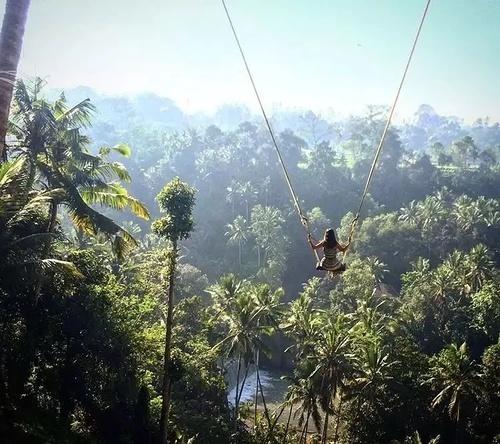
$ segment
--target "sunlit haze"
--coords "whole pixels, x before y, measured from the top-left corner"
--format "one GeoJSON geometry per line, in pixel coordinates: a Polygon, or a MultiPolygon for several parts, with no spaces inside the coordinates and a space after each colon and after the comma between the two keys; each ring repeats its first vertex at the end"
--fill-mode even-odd
{"type": "MultiPolygon", "coordinates": [[[[220,2],[216,0],[113,0],[95,1],[73,0],[33,0],[29,18],[20,69],[21,76],[42,76],[48,80],[49,86],[65,88],[86,85],[106,94],[134,94],[147,91],[170,97],[188,111],[210,111],[224,103],[243,103],[255,109],[255,101],[220,2]]],[[[229,0],[228,4],[266,106],[305,107],[317,110],[331,109],[342,114],[361,112],[366,104],[388,104],[392,99],[424,6],[424,0],[382,0],[378,1],[302,0],[229,0]]],[[[500,121],[500,58],[500,0],[439,0],[433,2],[399,106],[398,118],[411,115],[421,103],[430,103],[439,113],[459,116],[467,120],[487,116],[500,121]]]]}

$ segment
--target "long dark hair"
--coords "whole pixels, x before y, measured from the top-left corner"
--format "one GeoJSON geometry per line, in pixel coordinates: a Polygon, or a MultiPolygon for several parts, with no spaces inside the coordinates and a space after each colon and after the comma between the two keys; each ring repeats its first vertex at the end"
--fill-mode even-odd
{"type": "Polygon", "coordinates": [[[325,246],[328,248],[335,248],[337,245],[337,241],[334,229],[330,228],[325,231],[324,238],[325,246]]]}

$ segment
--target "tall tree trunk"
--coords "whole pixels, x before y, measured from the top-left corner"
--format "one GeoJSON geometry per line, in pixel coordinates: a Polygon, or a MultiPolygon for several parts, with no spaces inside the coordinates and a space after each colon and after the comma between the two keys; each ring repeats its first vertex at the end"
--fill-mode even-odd
{"type": "Polygon", "coordinates": [[[238,406],[239,406],[244,388],[247,379],[249,368],[249,364],[248,366],[246,362],[244,362],[245,366],[245,371],[244,376],[241,383],[240,388],[240,389],[237,401],[238,401],[238,406]]]}
{"type": "Polygon", "coordinates": [[[239,271],[241,271],[242,263],[242,243],[240,239],[238,242],[238,249],[239,267],[239,271]]]}
{"type": "Polygon", "coordinates": [[[7,0],[0,37],[0,163],[6,160],[5,142],[8,125],[8,120],[10,108],[17,71],[21,53],[23,39],[28,12],[31,0],[7,0]]]}
{"type": "MultiPolygon", "coordinates": [[[[49,216],[49,220],[47,228],[47,233],[52,233],[55,227],[57,221],[58,207],[57,203],[53,202],[50,203],[49,216]]],[[[50,245],[50,238],[49,240],[49,247],[50,245]]]]}
{"type": "MultiPolygon", "coordinates": [[[[257,423],[257,411],[258,405],[259,383],[259,364],[260,354],[258,348],[255,352],[255,357],[256,379],[255,389],[254,402],[254,420],[255,426],[257,423]]],[[[260,321],[257,321],[257,327],[259,322],[260,321]]]]}
{"type": "Polygon", "coordinates": [[[160,423],[160,440],[161,444],[166,444],[168,441],[168,420],[170,407],[172,383],[170,372],[171,352],[172,327],[173,321],[174,295],[174,283],[177,257],[178,253],[177,248],[177,242],[173,240],[172,252],[170,257],[168,290],[166,330],[164,358],[164,368],[162,394],[162,405],[160,423]]]}
{"type": "Polygon", "coordinates": [[[283,444],[286,444],[287,436],[291,419],[293,408],[293,403],[291,403],[290,406],[289,412],[285,429],[284,434],[283,444]]]}
{"type": "Polygon", "coordinates": [[[460,400],[458,403],[456,420],[455,427],[455,442],[456,444],[460,444],[462,441],[461,437],[460,418],[460,400]]]}
{"type": "Polygon", "coordinates": [[[269,411],[266,403],[262,385],[260,378],[260,374],[258,374],[257,377],[257,381],[263,403],[264,411],[265,416],[268,423],[269,428],[273,427],[272,426],[272,422],[270,418],[269,411]]]}
{"type": "Polygon", "coordinates": [[[311,408],[309,408],[307,412],[306,420],[302,431],[301,436],[299,443],[299,444],[306,443],[307,443],[308,427],[311,412],[311,408]]]}
{"type": "Polygon", "coordinates": [[[323,444],[327,444],[328,429],[329,421],[329,412],[327,408],[325,415],[322,431],[321,443],[323,444]]]}
{"type": "Polygon", "coordinates": [[[333,442],[336,443],[338,438],[338,430],[340,422],[341,415],[342,409],[343,400],[342,398],[342,394],[340,394],[339,406],[338,408],[335,428],[333,442]]]}
{"type": "Polygon", "coordinates": [[[272,434],[277,423],[282,415],[284,410],[286,406],[283,404],[280,409],[279,413],[277,414],[276,415],[276,410],[273,414],[274,419],[273,420],[270,424],[266,437],[266,440],[263,442],[268,442],[269,438],[272,434]]]}
{"type": "Polygon", "coordinates": [[[241,367],[241,362],[242,358],[240,353],[238,357],[238,361],[237,376],[235,391],[235,403],[234,422],[234,426],[235,432],[237,428],[238,414],[239,394],[239,383],[241,367]]]}

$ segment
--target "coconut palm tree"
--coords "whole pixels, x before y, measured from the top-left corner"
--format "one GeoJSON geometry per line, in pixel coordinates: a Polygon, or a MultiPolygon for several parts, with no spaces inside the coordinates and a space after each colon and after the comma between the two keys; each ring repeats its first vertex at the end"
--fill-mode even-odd
{"type": "Polygon", "coordinates": [[[234,426],[236,431],[239,415],[239,406],[244,387],[248,374],[250,363],[255,355],[255,350],[264,348],[261,338],[261,333],[268,329],[263,326],[259,326],[257,322],[260,311],[256,306],[255,301],[250,291],[246,288],[236,293],[234,299],[230,300],[221,314],[221,321],[227,328],[227,333],[225,337],[214,346],[214,349],[223,349],[225,356],[236,359],[237,365],[236,385],[234,405],[234,426]]]}
{"type": "Polygon", "coordinates": [[[110,240],[118,256],[122,256],[136,245],[134,238],[125,230],[110,219],[94,209],[93,204],[118,210],[129,209],[136,215],[145,219],[149,218],[149,211],[140,201],[131,196],[121,182],[130,182],[130,176],[122,163],[109,161],[108,157],[112,153],[126,156],[130,156],[130,148],[123,144],[112,148],[103,146],[96,155],[91,153],[88,147],[90,140],[80,132],[89,124],[94,107],[86,99],[72,107],[68,107],[64,94],[52,104],[40,97],[44,82],[40,79],[35,79],[32,84],[27,85],[22,81],[18,82],[15,90],[11,120],[11,131],[17,140],[13,153],[26,157],[30,168],[30,188],[59,191],[50,202],[50,216],[46,232],[52,232],[55,226],[59,207],[65,205],[76,229],[90,235],[102,234],[110,240]]]}
{"type": "MultiPolygon", "coordinates": [[[[33,220],[36,214],[44,209],[58,193],[58,190],[52,190],[33,192],[29,188],[31,180],[31,172],[26,158],[22,156],[14,160],[0,164],[0,255],[2,259],[0,264],[4,272],[8,273],[9,268],[26,268],[38,275],[54,270],[64,271],[78,277],[82,276],[75,266],[70,262],[44,256],[42,247],[47,240],[53,237],[53,233],[48,233],[44,230],[30,232],[19,236],[20,227],[24,226],[27,221],[33,220]]],[[[32,224],[36,228],[38,224],[32,224]]]]}
{"type": "Polygon", "coordinates": [[[53,240],[57,234],[47,232],[45,226],[47,222],[47,209],[53,199],[59,194],[59,190],[32,190],[30,186],[32,181],[31,169],[25,156],[21,156],[16,159],[0,164],[0,286],[6,289],[12,284],[19,304],[20,323],[24,326],[18,329],[23,346],[22,358],[15,366],[16,377],[10,380],[6,375],[14,369],[7,367],[7,349],[0,346],[0,399],[15,398],[22,393],[18,390],[26,384],[33,370],[36,359],[37,340],[40,315],[38,308],[43,279],[55,272],[64,277],[67,282],[80,280],[83,276],[74,264],[63,259],[64,255],[53,248],[53,240]]]}
{"type": "MultiPolygon", "coordinates": [[[[252,210],[251,215],[251,223],[250,227],[256,241],[257,247],[257,265],[259,269],[261,265],[265,260],[268,252],[273,250],[273,248],[277,249],[276,242],[277,239],[282,240],[284,237],[282,233],[282,224],[284,220],[279,209],[271,207],[264,207],[260,205],[256,205],[252,210]],[[262,251],[264,251],[264,257],[262,257],[262,251]]],[[[281,241],[281,245],[283,245],[284,241],[281,241]]]]}
{"type": "Polygon", "coordinates": [[[0,162],[6,161],[6,138],[8,126],[9,113],[17,71],[21,53],[25,28],[26,23],[31,0],[7,0],[5,4],[5,10],[0,37],[0,162]]]}
{"type": "Polygon", "coordinates": [[[441,201],[434,196],[428,196],[426,199],[418,204],[418,218],[420,222],[420,226],[425,233],[430,233],[438,222],[444,219],[448,214],[442,201],[441,201]]]}
{"type": "Polygon", "coordinates": [[[416,201],[412,201],[408,203],[406,207],[401,208],[399,212],[400,214],[399,219],[408,223],[415,226],[419,225],[420,221],[419,214],[419,207],[416,201]]]}
{"type": "Polygon", "coordinates": [[[456,220],[456,222],[459,228],[467,233],[473,227],[477,224],[482,217],[482,215],[475,203],[474,199],[471,198],[465,195],[462,195],[457,198],[453,204],[452,209],[452,213],[456,220]]]}
{"type": "Polygon", "coordinates": [[[472,249],[467,255],[463,265],[465,272],[465,277],[469,284],[472,292],[479,290],[486,280],[493,276],[495,264],[486,246],[482,244],[478,244],[472,248],[472,249]]]}
{"type": "Polygon", "coordinates": [[[298,421],[299,427],[302,427],[301,438],[300,436],[299,444],[306,443],[309,430],[309,423],[312,418],[315,427],[319,432],[321,429],[321,418],[319,400],[317,382],[315,379],[308,377],[296,379],[294,383],[295,398],[298,405],[295,415],[299,416],[298,421]]]}
{"type": "Polygon", "coordinates": [[[232,223],[226,225],[228,231],[224,235],[228,238],[230,243],[238,245],[238,258],[239,268],[241,271],[242,261],[242,248],[244,244],[248,238],[248,228],[246,220],[241,215],[236,217],[232,223]]]}
{"type": "Polygon", "coordinates": [[[313,309],[311,293],[307,289],[300,293],[298,298],[290,303],[284,319],[280,327],[290,335],[294,340],[295,345],[291,346],[296,349],[296,357],[299,360],[308,353],[314,340],[314,338],[318,331],[316,321],[315,321],[317,314],[313,309]]]}
{"type": "MultiPolygon", "coordinates": [[[[401,444],[425,444],[422,440],[418,431],[415,431],[413,434],[405,438],[404,442],[401,444]]],[[[438,436],[429,440],[427,444],[439,444],[440,438],[439,434],[438,436]]]]}
{"type": "Polygon", "coordinates": [[[247,220],[250,218],[250,204],[254,202],[257,199],[258,193],[257,189],[254,187],[250,181],[246,181],[238,184],[237,192],[242,200],[245,202],[245,212],[247,220]]]}
{"type": "Polygon", "coordinates": [[[350,394],[357,398],[358,404],[358,417],[364,404],[369,411],[373,407],[376,398],[376,394],[386,386],[392,379],[390,371],[392,367],[396,364],[396,361],[391,360],[390,356],[386,350],[380,345],[378,341],[361,341],[359,347],[353,352],[354,377],[349,388],[350,394]]]}
{"type": "Polygon", "coordinates": [[[326,444],[328,436],[329,416],[334,413],[335,402],[344,384],[347,375],[351,372],[350,359],[350,344],[351,340],[346,317],[341,315],[334,317],[331,314],[325,313],[318,322],[321,327],[312,347],[312,352],[309,357],[315,367],[309,378],[319,380],[319,402],[325,414],[323,423],[321,443],[326,444]]]}
{"type": "Polygon", "coordinates": [[[426,381],[438,392],[433,399],[431,406],[433,409],[441,406],[445,406],[448,412],[449,417],[455,422],[456,435],[455,439],[457,443],[461,442],[463,432],[461,429],[464,412],[464,408],[467,401],[473,399],[477,392],[478,388],[478,380],[477,367],[474,362],[469,356],[467,344],[464,342],[459,346],[455,344],[451,344],[431,360],[430,378],[426,381]]]}
{"type": "Polygon", "coordinates": [[[243,280],[238,279],[236,275],[232,274],[228,274],[220,277],[218,281],[215,285],[212,285],[206,290],[210,295],[212,299],[212,304],[215,310],[215,314],[213,318],[216,319],[229,313],[234,305],[234,301],[241,291],[246,291],[247,282],[243,280]]]}
{"type": "MultiPolygon", "coordinates": [[[[256,323],[257,327],[268,327],[264,330],[261,330],[261,334],[269,335],[278,327],[281,316],[281,307],[280,300],[283,295],[283,290],[279,289],[273,292],[269,286],[265,284],[259,284],[251,288],[251,294],[254,299],[256,312],[256,323]]],[[[271,427],[270,419],[266,403],[260,378],[260,354],[261,350],[258,346],[255,351],[255,359],[256,379],[257,381],[255,389],[254,406],[254,419],[256,424],[257,418],[258,396],[260,391],[261,396],[264,407],[265,416],[269,423],[269,427],[271,427]]]]}
{"type": "Polygon", "coordinates": [[[451,278],[451,271],[449,266],[442,265],[436,269],[428,275],[430,288],[430,294],[435,301],[441,304],[445,302],[447,295],[451,290],[455,288],[455,282],[451,278]]]}

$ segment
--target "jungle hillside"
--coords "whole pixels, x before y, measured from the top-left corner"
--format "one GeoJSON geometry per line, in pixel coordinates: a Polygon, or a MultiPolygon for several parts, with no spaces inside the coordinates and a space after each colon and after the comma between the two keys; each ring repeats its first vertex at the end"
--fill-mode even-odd
{"type": "Polygon", "coordinates": [[[365,184],[392,107],[365,103],[360,112],[337,112],[301,106],[269,106],[268,115],[281,160],[259,109],[237,101],[220,103],[213,112],[188,110],[167,96],[152,91],[116,95],[91,86],[60,86],[44,71],[31,76],[19,71],[24,34],[39,19],[40,6],[28,0],[6,0],[0,43],[0,435],[7,444],[306,444],[389,443],[393,444],[500,443],[500,121],[479,114],[472,119],[439,112],[432,104],[421,104],[404,118],[394,119],[388,128],[368,191],[365,184]],[[320,243],[329,227],[334,229],[345,271],[334,273],[318,270],[312,244],[320,243]],[[285,166],[298,201],[291,196],[281,161],[285,166]]]}

